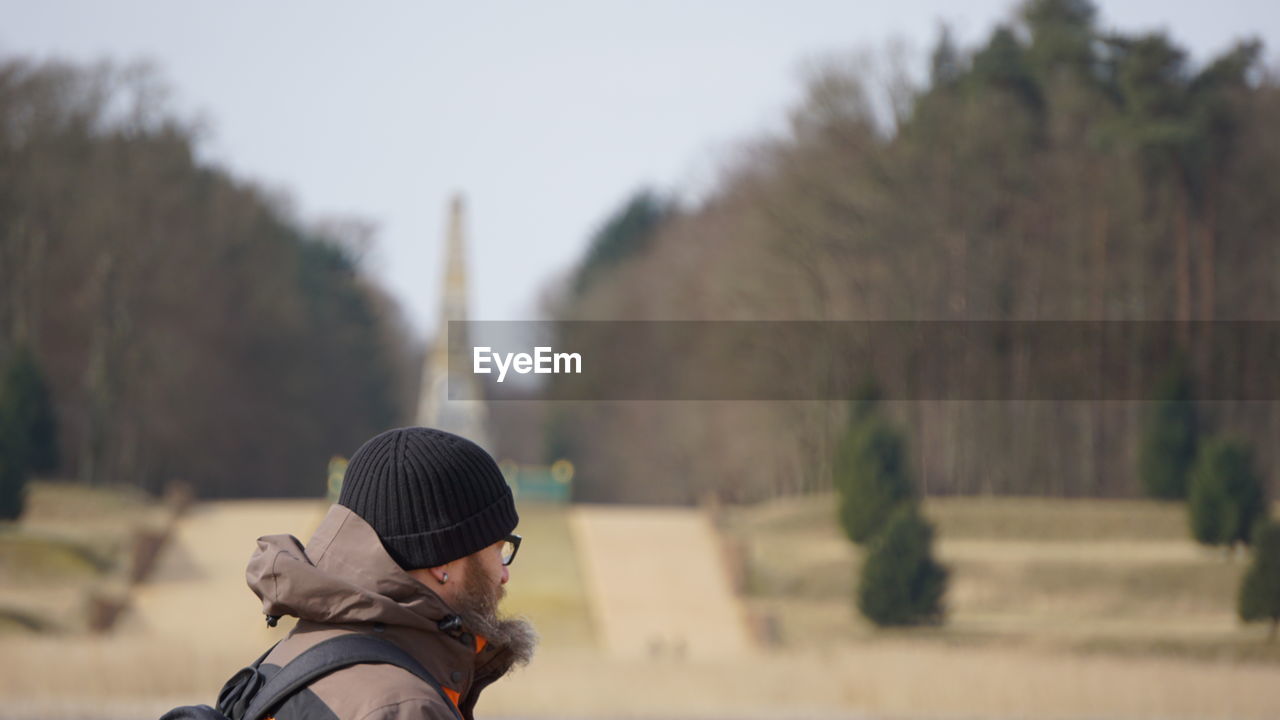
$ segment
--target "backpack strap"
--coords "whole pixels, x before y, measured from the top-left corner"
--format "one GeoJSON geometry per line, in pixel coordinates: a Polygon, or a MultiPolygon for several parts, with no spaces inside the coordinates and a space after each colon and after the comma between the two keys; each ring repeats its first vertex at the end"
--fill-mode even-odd
{"type": "Polygon", "coordinates": [[[394,665],[411,673],[431,686],[460,720],[460,712],[438,683],[425,668],[408,654],[390,642],[379,638],[359,633],[351,633],[328,639],[309,648],[283,667],[258,691],[243,716],[235,720],[259,720],[283,701],[320,678],[342,668],[357,664],[378,663],[394,665]]]}
{"type": "Polygon", "coordinates": [[[243,716],[247,706],[264,684],[264,679],[260,669],[262,662],[279,643],[277,642],[259,657],[249,666],[242,669],[226,681],[219,693],[215,706],[225,717],[237,720],[243,716]]]}

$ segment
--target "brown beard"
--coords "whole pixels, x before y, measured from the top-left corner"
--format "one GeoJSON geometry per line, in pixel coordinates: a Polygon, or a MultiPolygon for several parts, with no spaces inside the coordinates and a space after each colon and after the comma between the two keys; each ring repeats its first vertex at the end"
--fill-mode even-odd
{"type": "Polygon", "coordinates": [[[476,557],[467,557],[465,561],[467,565],[465,579],[460,593],[455,596],[455,609],[468,630],[498,647],[508,649],[513,655],[513,665],[525,665],[530,661],[539,638],[536,631],[527,619],[520,617],[500,617],[498,611],[499,602],[506,596],[506,588],[488,576],[482,563],[476,557]]]}

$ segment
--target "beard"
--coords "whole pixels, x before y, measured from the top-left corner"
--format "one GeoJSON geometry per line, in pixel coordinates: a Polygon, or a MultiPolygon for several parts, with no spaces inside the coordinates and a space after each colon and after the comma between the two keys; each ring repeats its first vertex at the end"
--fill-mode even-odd
{"type": "Polygon", "coordinates": [[[499,615],[498,606],[506,594],[506,587],[488,576],[482,563],[472,556],[465,559],[467,569],[461,591],[455,598],[455,609],[466,628],[474,634],[484,637],[486,641],[511,652],[514,666],[524,666],[531,660],[539,638],[536,631],[527,619],[520,617],[503,617],[499,615]]]}

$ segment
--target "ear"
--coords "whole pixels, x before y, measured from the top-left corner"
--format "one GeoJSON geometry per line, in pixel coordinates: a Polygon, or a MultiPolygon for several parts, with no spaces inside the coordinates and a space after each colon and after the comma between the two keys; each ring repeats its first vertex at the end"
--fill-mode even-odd
{"type": "Polygon", "coordinates": [[[431,568],[427,568],[427,571],[439,586],[447,583],[450,577],[448,570],[451,563],[431,568]]]}

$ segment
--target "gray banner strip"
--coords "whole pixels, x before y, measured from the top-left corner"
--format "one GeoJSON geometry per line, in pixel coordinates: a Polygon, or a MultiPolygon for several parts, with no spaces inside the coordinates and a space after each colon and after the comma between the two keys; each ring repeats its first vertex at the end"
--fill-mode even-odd
{"type": "Polygon", "coordinates": [[[678,322],[613,321],[531,322],[477,321],[449,323],[450,398],[461,397],[460,382],[488,388],[486,395],[502,397],[503,386],[537,384],[539,399],[584,401],[621,400],[835,400],[852,398],[872,378],[888,400],[979,400],[1142,401],[1158,399],[1174,368],[1181,365],[1191,373],[1197,401],[1280,401],[1280,321],[1173,322],[1169,321],[964,321],[765,322],[700,321],[678,322]]]}

